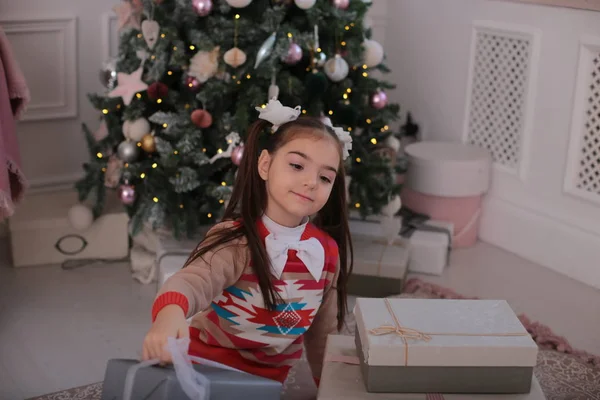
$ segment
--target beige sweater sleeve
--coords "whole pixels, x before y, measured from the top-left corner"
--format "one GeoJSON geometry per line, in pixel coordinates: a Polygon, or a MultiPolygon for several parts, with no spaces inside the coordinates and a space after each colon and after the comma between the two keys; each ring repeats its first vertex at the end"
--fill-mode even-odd
{"type": "MultiPolygon", "coordinates": [[[[249,261],[246,237],[244,237],[218,247],[210,251],[173,275],[166,281],[157,294],[157,298],[168,292],[176,292],[185,296],[189,306],[186,319],[208,308],[211,302],[226,288],[237,282],[249,261]]],[[[216,225],[208,231],[206,243],[210,243],[210,235],[218,231],[232,226],[233,222],[224,222],[216,225]]]]}
{"type": "Polygon", "coordinates": [[[331,285],[324,294],[323,301],[317,313],[309,330],[305,333],[304,340],[307,358],[314,378],[320,379],[323,363],[327,338],[329,334],[335,334],[337,331],[337,320],[338,306],[337,299],[338,295],[337,286],[337,281],[340,269],[340,262],[339,258],[336,267],[336,271],[331,285]]]}

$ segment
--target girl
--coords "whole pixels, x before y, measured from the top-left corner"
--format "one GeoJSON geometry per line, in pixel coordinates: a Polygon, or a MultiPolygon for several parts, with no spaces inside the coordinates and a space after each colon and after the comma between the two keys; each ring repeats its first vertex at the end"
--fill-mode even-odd
{"type": "Polygon", "coordinates": [[[316,382],[320,377],[327,335],[341,329],[346,312],[346,280],[352,269],[352,253],[347,216],[343,161],[351,145],[350,135],[339,128],[326,127],[319,119],[298,117],[300,110],[282,106],[278,101],[271,100],[265,109],[257,108],[261,113],[260,119],[251,127],[245,146],[245,151],[233,192],[222,222],[213,227],[189,258],[183,269],[168,279],[159,292],[152,309],[153,324],[144,341],[143,358],[171,362],[165,346],[168,337],[190,337],[189,354],[219,362],[250,373],[283,382],[292,366],[301,357],[303,344],[316,382]],[[185,318],[191,318],[191,323],[189,327],[185,318]]]}

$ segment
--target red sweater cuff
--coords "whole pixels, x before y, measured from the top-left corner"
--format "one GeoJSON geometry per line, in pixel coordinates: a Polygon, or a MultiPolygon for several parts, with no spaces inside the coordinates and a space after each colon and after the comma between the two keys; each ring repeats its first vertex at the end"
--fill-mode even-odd
{"type": "Polygon", "coordinates": [[[170,291],[162,294],[155,300],[152,309],[152,322],[154,322],[159,312],[165,307],[169,305],[179,305],[183,310],[185,315],[187,315],[189,308],[189,303],[187,298],[182,293],[170,291]]]}

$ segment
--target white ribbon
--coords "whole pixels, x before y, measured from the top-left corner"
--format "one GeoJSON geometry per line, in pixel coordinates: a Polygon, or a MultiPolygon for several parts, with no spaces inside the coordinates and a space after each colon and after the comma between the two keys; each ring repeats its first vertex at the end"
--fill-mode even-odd
{"type": "Polygon", "coordinates": [[[305,240],[292,240],[288,241],[283,239],[276,239],[273,234],[269,234],[265,240],[265,244],[267,252],[271,260],[273,274],[279,279],[282,274],[288,259],[288,250],[296,250],[298,258],[303,262],[315,280],[319,281],[324,267],[325,257],[325,251],[318,239],[312,238],[305,240]]]}
{"type": "Polygon", "coordinates": [[[275,99],[271,99],[265,107],[256,107],[255,109],[260,112],[259,118],[267,121],[273,124],[273,131],[277,130],[279,126],[287,122],[293,121],[297,119],[301,112],[301,106],[297,106],[294,108],[287,107],[282,105],[281,102],[275,99]]]}
{"type": "MultiPolygon", "coordinates": [[[[264,107],[256,107],[255,109],[260,113],[259,118],[267,121],[273,123],[273,131],[277,130],[279,126],[287,122],[293,121],[297,119],[301,113],[301,106],[297,106],[294,108],[283,106],[281,102],[274,98],[269,100],[268,104],[264,107]]],[[[349,132],[340,127],[333,127],[329,119],[325,124],[331,127],[342,144],[343,146],[343,159],[345,160],[349,155],[350,150],[352,150],[352,138],[349,132]]]]}
{"type": "MultiPolygon", "coordinates": [[[[220,363],[202,358],[188,355],[188,350],[190,342],[190,338],[184,338],[176,339],[169,336],[166,348],[171,355],[176,376],[184,393],[188,396],[190,400],[209,400],[210,396],[210,382],[208,378],[193,368],[192,361],[211,367],[243,373],[245,372],[220,363]]],[[[132,392],[136,374],[139,369],[159,364],[160,359],[155,359],[141,362],[129,368],[127,373],[124,387],[123,400],[132,400],[132,392]]]]}

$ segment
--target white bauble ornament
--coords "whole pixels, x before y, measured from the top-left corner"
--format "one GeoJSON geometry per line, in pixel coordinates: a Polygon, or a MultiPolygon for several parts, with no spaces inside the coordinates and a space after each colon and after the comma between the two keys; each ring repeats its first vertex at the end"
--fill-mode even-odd
{"type": "Polygon", "coordinates": [[[339,82],[348,77],[349,67],[346,61],[338,54],[333,58],[327,61],[324,68],[326,75],[334,82],[339,82]]]}
{"type": "Polygon", "coordinates": [[[84,231],[88,229],[92,225],[94,220],[92,210],[87,206],[83,204],[76,204],[69,209],[68,214],[68,220],[71,226],[75,229],[79,231],[84,231]]]}
{"type": "Polygon", "coordinates": [[[399,152],[401,147],[401,143],[399,139],[398,139],[393,135],[391,135],[385,140],[384,145],[392,149],[397,153],[399,152]]]}
{"type": "Polygon", "coordinates": [[[387,217],[391,217],[395,216],[397,212],[401,209],[402,205],[400,196],[396,195],[390,200],[390,202],[381,209],[381,214],[387,217]]]}
{"type": "Polygon", "coordinates": [[[226,52],[224,55],[224,62],[234,68],[236,68],[242,65],[246,62],[247,58],[245,52],[238,48],[234,47],[226,52]]]}
{"type": "Polygon", "coordinates": [[[304,10],[305,10],[309,9],[315,5],[316,1],[317,0],[295,0],[295,2],[296,6],[304,10]]]}
{"type": "Polygon", "coordinates": [[[126,138],[136,142],[141,141],[143,137],[151,132],[150,124],[147,119],[143,118],[138,119],[133,121],[128,120],[124,122],[123,127],[123,133],[126,138]]]}
{"type": "Polygon", "coordinates": [[[243,8],[248,6],[252,1],[253,0],[226,0],[226,1],[231,7],[238,8],[243,8]]]}
{"type": "Polygon", "coordinates": [[[382,46],[377,42],[373,40],[367,39],[363,43],[364,49],[363,60],[365,64],[369,67],[374,67],[378,65],[383,61],[384,55],[384,51],[382,46]]]}

